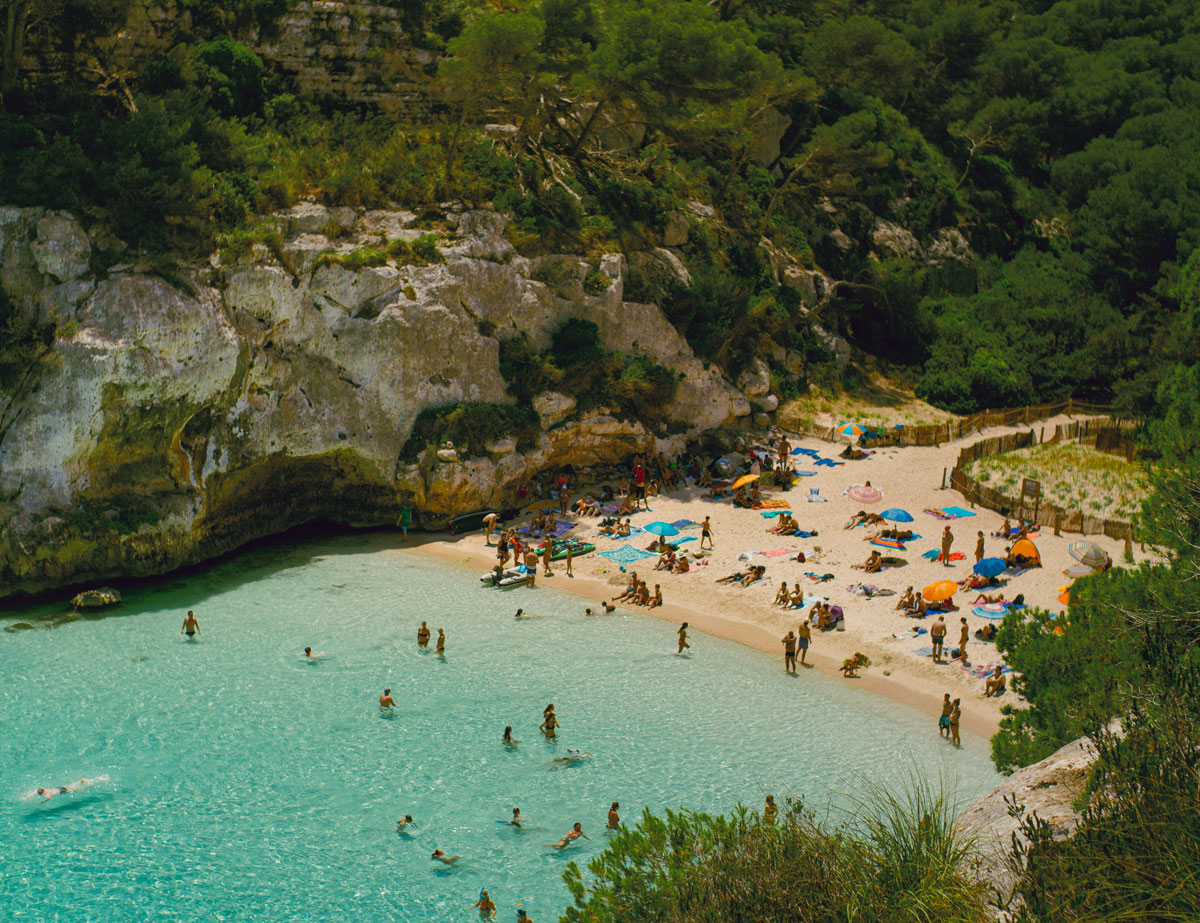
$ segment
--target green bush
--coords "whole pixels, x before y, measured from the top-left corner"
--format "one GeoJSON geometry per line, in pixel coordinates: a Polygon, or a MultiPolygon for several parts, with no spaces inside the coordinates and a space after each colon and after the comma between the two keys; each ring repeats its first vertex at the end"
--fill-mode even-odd
{"type": "Polygon", "coordinates": [[[422,410],[415,421],[410,435],[400,453],[401,461],[415,463],[426,448],[451,440],[462,457],[485,455],[487,443],[502,437],[517,438],[519,448],[526,448],[535,443],[540,433],[537,415],[529,407],[514,405],[473,402],[466,402],[422,410]]]}

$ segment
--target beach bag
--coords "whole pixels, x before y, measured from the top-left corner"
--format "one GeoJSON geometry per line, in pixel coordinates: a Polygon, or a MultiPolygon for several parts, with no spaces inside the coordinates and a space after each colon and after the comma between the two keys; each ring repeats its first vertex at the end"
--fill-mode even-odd
{"type": "Polygon", "coordinates": [[[801,563],[805,563],[805,556],[802,551],[798,553],[796,558],[797,562],[801,563]]]}

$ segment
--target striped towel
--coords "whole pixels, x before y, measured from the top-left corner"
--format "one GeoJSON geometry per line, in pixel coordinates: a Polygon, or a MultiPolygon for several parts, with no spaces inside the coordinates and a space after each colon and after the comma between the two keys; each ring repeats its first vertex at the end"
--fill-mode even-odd
{"type": "Polygon", "coordinates": [[[904,542],[894,539],[882,538],[870,539],[870,544],[883,547],[900,550],[907,550],[904,542]]]}

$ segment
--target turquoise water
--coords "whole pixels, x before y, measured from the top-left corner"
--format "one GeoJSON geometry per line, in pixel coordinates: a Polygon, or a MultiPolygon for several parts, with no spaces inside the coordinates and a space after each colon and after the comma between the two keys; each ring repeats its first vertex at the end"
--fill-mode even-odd
{"type": "Polygon", "coordinates": [[[138,589],[110,617],[60,621],[46,607],[0,620],[0,765],[0,919],[8,921],[357,921],[470,919],[479,888],[488,887],[505,920],[522,901],[538,923],[554,919],[569,899],[560,875],[571,858],[583,862],[603,848],[607,805],[617,799],[628,822],[645,806],[728,810],[740,801],[759,808],[765,792],[800,795],[820,810],[861,788],[862,778],[897,786],[914,775],[944,777],[963,801],[995,785],[985,741],[970,739],[956,752],[939,740],[934,721],[809,669],[788,678],[779,659],[697,633],[690,657],[675,657],[675,626],[638,614],[584,617],[584,601],[547,589],[483,589],[474,576],[390,548],[391,536],[368,535],[256,550],[200,574],[138,589]],[[447,631],[446,658],[417,650],[415,632],[421,618],[447,631]],[[560,853],[542,846],[561,837],[578,820],[591,839],[560,853]],[[553,701],[562,725],[556,745],[538,733],[543,707],[553,701]],[[41,803],[32,791],[97,778],[90,788],[41,803]],[[178,635],[186,609],[196,609],[203,637],[190,644],[178,635]],[[383,718],[375,702],[386,685],[401,706],[393,719],[383,718]],[[590,755],[576,766],[553,768],[568,746],[590,755]],[[464,857],[452,868],[429,860],[434,847],[464,857]],[[394,821],[409,812],[419,824],[409,835],[397,835],[394,821]],[[515,805],[529,819],[521,831],[502,824],[515,805]],[[499,744],[506,723],[521,742],[510,751],[499,744]],[[330,656],[309,664],[300,652],[307,645],[330,656]],[[536,617],[515,622],[518,605],[536,617]]]}

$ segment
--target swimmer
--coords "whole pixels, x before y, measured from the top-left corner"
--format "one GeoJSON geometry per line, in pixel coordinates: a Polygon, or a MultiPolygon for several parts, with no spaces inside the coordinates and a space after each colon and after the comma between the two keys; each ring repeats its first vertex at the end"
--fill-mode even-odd
{"type": "Polygon", "coordinates": [[[520,810],[518,807],[514,807],[512,811],[512,817],[507,823],[513,827],[520,828],[523,820],[520,814],[520,810]]]}
{"type": "Polygon", "coordinates": [[[677,654],[682,654],[685,649],[690,649],[690,645],[687,640],[688,635],[687,634],[688,622],[683,622],[678,632],[678,647],[677,654]]]}
{"type": "Polygon", "coordinates": [[[554,758],[553,762],[555,766],[562,766],[571,765],[586,760],[587,756],[577,749],[568,748],[566,755],[562,755],[554,758]]]}
{"type": "Polygon", "coordinates": [[[435,652],[439,654],[444,654],[445,650],[445,642],[444,631],[440,626],[438,629],[438,637],[436,643],[435,652]]]}
{"type": "Polygon", "coordinates": [[[523,608],[519,608],[515,614],[513,618],[517,620],[531,617],[524,614],[523,608]]]}
{"type": "Polygon", "coordinates": [[[606,613],[611,613],[615,611],[616,606],[606,601],[602,601],[602,604],[606,613]]]}
{"type": "Polygon", "coordinates": [[[307,658],[314,658],[311,647],[306,646],[304,649],[304,653],[307,658]]]}
{"type": "Polygon", "coordinates": [[[512,726],[506,726],[502,738],[502,742],[505,746],[514,747],[519,741],[512,736],[512,726]]]}
{"type": "Polygon", "coordinates": [[[517,923],[532,923],[532,919],[526,913],[522,905],[518,905],[517,912],[517,923]]]}
{"type": "Polygon", "coordinates": [[[384,692],[379,698],[379,708],[392,708],[396,707],[396,703],[391,695],[391,691],[390,688],[385,688],[384,692]]]}
{"type": "Polygon", "coordinates": [[[61,786],[49,788],[38,788],[36,794],[42,797],[44,803],[50,800],[57,795],[71,793],[89,787],[99,780],[84,778],[70,786],[61,786]]]}
{"type": "Polygon", "coordinates": [[[181,634],[186,634],[188,639],[190,640],[201,634],[198,626],[198,622],[192,610],[189,610],[183,622],[181,630],[181,634]]]}
{"type": "Polygon", "coordinates": [[[606,827],[610,830],[616,830],[620,828],[619,807],[619,802],[614,801],[611,805],[608,815],[606,827]]]}
{"type": "Polygon", "coordinates": [[[422,621],[417,633],[417,637],[418,645],[422,648],[427,648],[428,643],[430,636],[430,632],[425,621],[422,621]]]}
{"type": "Polygon", "coordinates": [[[481,890],[479,900],[473,905],[471,909],[478,908],[482,919],[494,919],[497,912],[497,907],[490,898],[486,890],[481,890]]]}
{"type": "Polygon", "coordinates": [[[431,855],[431,859],[449,865],[453,864],[462,857],[459,855],[448,856],[439,848],[435,848],[431,855]]]}
{"type": "Polygon", "coordinates": [[[403,819],[397,820],[397,833],[404,832],[409,825],[415,826],[415,822],[411,814],[406,814],[403,819]]]}
{"type": "Polygon", "coordinates": [[[557,842],[544,844],[544,846],[557,849],[562,849],[579,838],[590,839],[582,831],[581,822],[576,822],[571,830],[561,839],[557,842]]]}
{"type": "Polygon", "coordinates": [[[591,616],[595,615],[591,607],[585,609],[585,615],[587,616],[591,616]]]}

